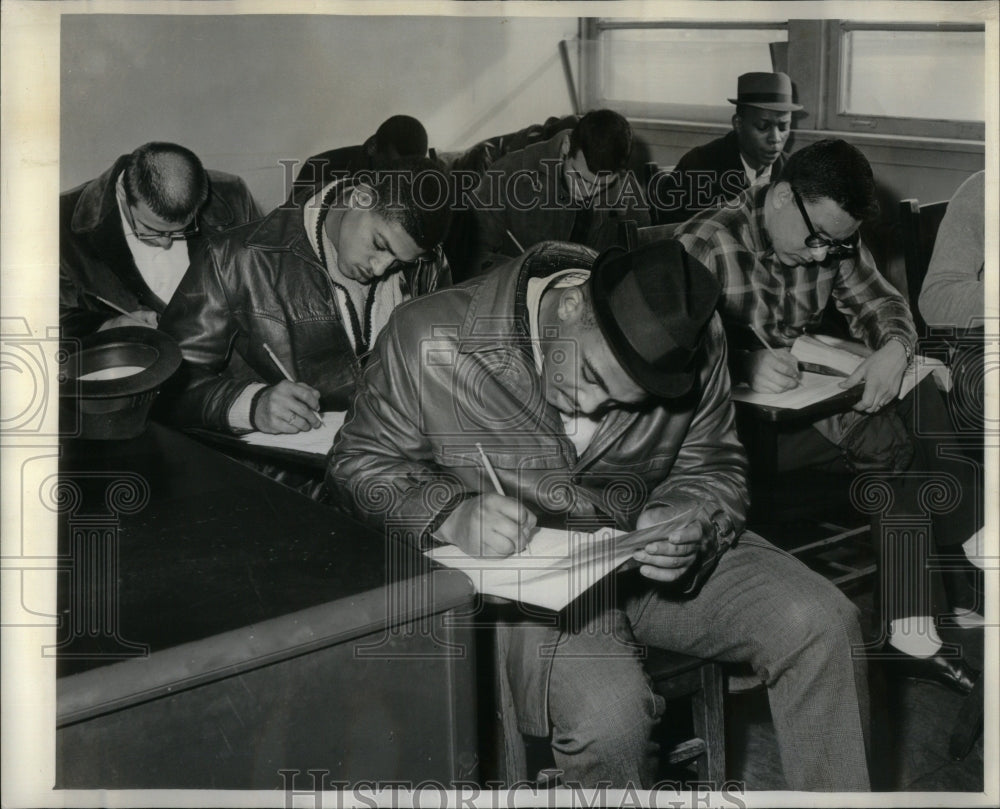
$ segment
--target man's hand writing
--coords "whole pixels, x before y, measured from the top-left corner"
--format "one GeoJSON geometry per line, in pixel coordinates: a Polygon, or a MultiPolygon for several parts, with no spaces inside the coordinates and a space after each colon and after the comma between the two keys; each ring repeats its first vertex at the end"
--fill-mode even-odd
{"type": "Polygon", "coordinates": [[[322,422],[317,412],[320,402],[320,396],[317,390],[303,383],[297,382],[282,381],[266,389],[256,402],[253,417],[253,422],[261,432],[276,434],[281,433],[290,434],[321,427],[322,422]]]}
{"type": "Polygon", "coordinates": [[[773,352],[765,350],[752,351],[747,353],[744,360],[744,376],[754,392],[771,393],[780,393],[798,387],[801,376],[797,361],[788,349],[774,349],[773,352]]]}
{"type": "Polygon", "coordinates": [[[492,493],[485,493],[464,501],[453,511],[437,531],[438,538],[456,546],[471,556],[505,557],[524,549],[537,523],[536,516],[515,499],[492,493]]]}
{"type": "Polygon", "coordinates": [[[854,406],[855,411],[870,413],[876,412],[898,396],[903,376],[907,366],[906,352],[902,344],[896,340],[890,340],[880,349],[864,360],[852,374],[840,384],[845,389],[863,382],[865,384],[863,396],[854,406]]]}

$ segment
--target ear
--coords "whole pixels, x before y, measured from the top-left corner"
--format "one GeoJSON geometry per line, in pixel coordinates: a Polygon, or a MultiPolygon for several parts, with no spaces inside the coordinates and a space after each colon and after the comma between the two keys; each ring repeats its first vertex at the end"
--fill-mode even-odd
{"type": "Polygon", "coordinates": [[[369,210],[374,207],[376,194],[374,190],[370,185],[363,183],[358,183],[354,188],[350,198],[349,205],[352,208],[362,210],[369,210]]]}
{"type": "Polygon", "coordinates": [[[773,187],[771,194],[771,205],[776,209],[780,209],[784,207],[793,199],[793,196],[790,184],[784,181],[778,181],[773,187]]]}
{"type": "Polygon", "coordinates": [[[570,138],[568,132],[564,137],[560,149],[560,158],[562,159],[566,158],[569,154],[570,142],[570,138]]]}
{"type": "Polygon", "coordinates": [[[583,292],[579,286],[573,286],[562,289],[557,309],[557,315],[560,322],[568,324],[576,322],[582,314],[585,305],[583,292]]]}
{"type": "Polygon", "coordinates": [[[731,123],[734,129],[738,128],[738,123],[741,119],[741,116],[738,114],[734,114],[731,118],[731,123]]]}

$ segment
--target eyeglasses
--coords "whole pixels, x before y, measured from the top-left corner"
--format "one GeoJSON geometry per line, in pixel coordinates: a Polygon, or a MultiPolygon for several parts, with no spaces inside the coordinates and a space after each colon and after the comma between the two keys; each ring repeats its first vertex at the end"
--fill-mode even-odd
{"type": "Polygon", "coordinates": [[[835,258],[841,258],[854,254],[857,248],[858,240],[858,231],[845,240],[836,240],[825,238],[817,233],[810,219],[798,192],[792,187],[793,196],[806,226],[809,231],[809,235],[805,240],[805,244],[810,250],[817,251],[825,250],[828,257],[835,258]]]}
{"type": "Polygon", "coordinates": [[[164,231],[156,230],[143,225],[141,230],[137,225],[131,206],[127,202],[123,205],[127,221],[134,235],[140,240],[147,240],[164,238],[173,241],[186,240],[200,233],[196,219],[184,228],[176,230],[164,231]]]}

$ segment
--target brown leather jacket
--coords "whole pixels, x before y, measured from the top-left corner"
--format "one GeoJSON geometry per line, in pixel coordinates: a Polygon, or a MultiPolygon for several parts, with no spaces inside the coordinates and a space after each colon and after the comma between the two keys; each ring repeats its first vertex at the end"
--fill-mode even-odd
{"type": "MultiPolygon", "coordinates": [[[[319,390],[322,410],[346,410],[365,359],[356,355],[338,309],[332,281],[310,243],[304,227],[302,206],[312,197],[308,189],[292,203],[284,203],[261,220],[206,239],[200,251],[192,255],[191,266],[160,321],[160,328],[178,341],[185,363],[162,394],[157,410],[160,417],[181,425],[231,431],[227,415],[236,398],[251,382],[278,383],[284,378],[262,346],[266,343],[296,379],[319,390]]],[[[451,283],[448,267],[438,250],[435,258],[420,261],[402,268],[404,294],[414,298],[451,283]]]]}
{"type": "MultiPolygon", "coordinates": [[[[737,533],[743,529],[748,502],[745,453],[736,436],[723,330],[717,315],[713,315],[699,379],[690,396],[641,409],[611,412],[581,457],[577,455],[557,413],[543,398],[527,335],[526,280],[571,267],[591,267],[595,252],[576,245],[549,242],[540,245],[489,274],[398,308],[381,334],[346,421],[335,442],[326,481],[365,521],[422,540],[464,498],[492,489],[475,445],[481,443],[507,495],[516,496],[542,520],[606,517],[622,528],[633,528],[640,513],[650,507],[700,503],[711,512],[721,508],[737,533]]],[[[543,736],[548,726],[543,704],[549,661],[540,659],[536,649],[555,628],[535,626],[512,635],[508,671],[513,687],[531,695],[520,716],[522,731],[543,736]]]]}
{"type": "MultiPolygon", "coordinates": [[[[115,189],[117,178],[124,169],[128,156],[121,156],[112,167],[97,178],[60,195],[60,324],[63,337],[80,337],[94,332],[107,320],[119,314],[85,293],[97,294],[131,312],[143,306],[162,314],[166,304],[149,289],[136,266],[123,235],[115,189]]],[[[244,181],[237,176],[209,170],[210,196],[196,219],[200,233],[187,241],[192,256],[205,234],[214,233],[259,218],[261,214],[244,181]]]]}

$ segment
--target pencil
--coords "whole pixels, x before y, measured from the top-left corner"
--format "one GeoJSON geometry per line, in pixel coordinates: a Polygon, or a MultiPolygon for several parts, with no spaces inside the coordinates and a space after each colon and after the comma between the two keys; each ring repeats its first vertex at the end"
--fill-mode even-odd
{"type": "Polygon", "coordinates": [[[297,381],[295,379],[268,345],[267,343],[263,343],[263,347],[275,365],[287,381],[294,383],[297,381]]]}
{"type": "MultiPolygon", "coordinates": [[[[750,328],[758,339],[770,354],[777,359],[781,360],[781,358],[767,341],[756,325],[752,324],[751,323],[750,328]]],[[[796,370],[797,374],[795,378],[801,379],[799,363],[796,360],[796,370]]]]}
{"type": "MultiPolygon", "coordinates": [[[[275,365],[287,381],[294,383],[296,382],[295,378],[291,375],[289,371],[275,354],[266,342],[262,344],[264,349],[267,353],[275,365]]],[[[320,412],[319,417],[320,421],[325,425],[325,420],[320,412]]]]}
{"type": "Polygon", "coordinates": [[[772,348],[756,325],[751,324],[750,329],[771,355],[776,357],[778,356],[774,349],[772,348]]]}
{"type": "MultiPolygon", "coordinates": [[[[500,496],[506,496],[498,477],[492,464],[483,449],[481,443],[477,442],[476,446],[482,459],[485,468],[489,476],[495,490],[500,496]]],[[[529,556],[531,553],[530,548],[526,543],[524,550],[529,556]]]]}
{"type": "Polygon", "coordinates": [[[514,244],[519,252],[522,253],[524,252],[524,249],[508,228],[505,232],[514,244]]]}
{"type": "Polygon", "coordinates": [[[126,316],[133,317],[132,313],[126,310],[122,307],[94,293],[87,291],[86,294],[106,306],[126,316]]]}

